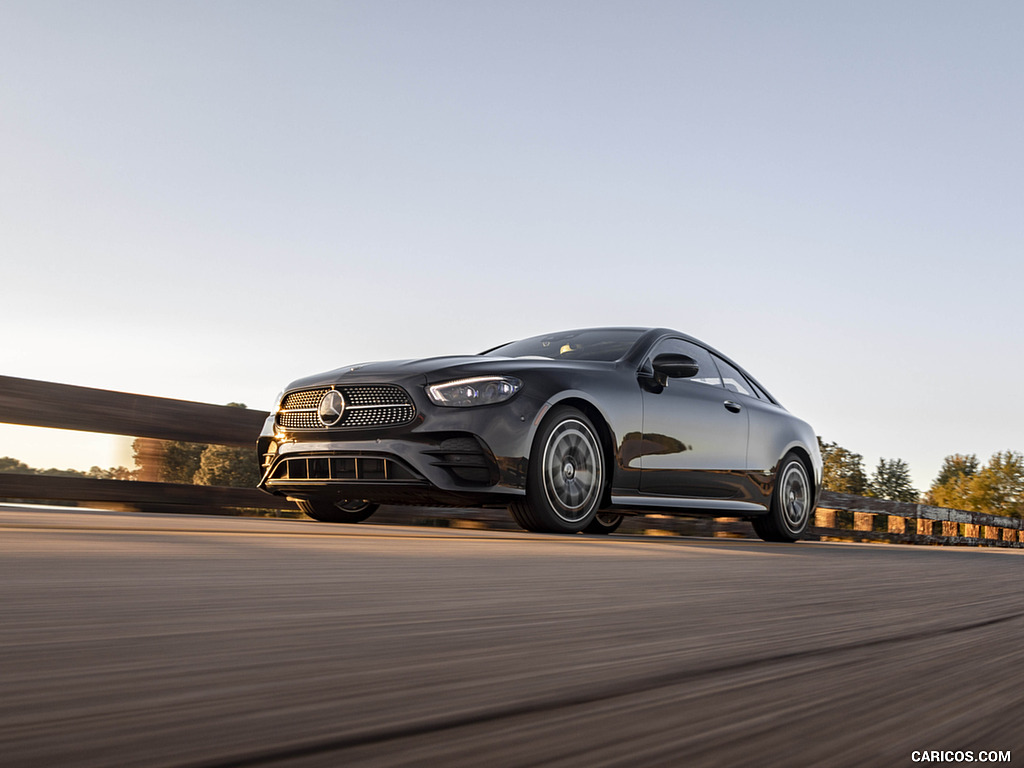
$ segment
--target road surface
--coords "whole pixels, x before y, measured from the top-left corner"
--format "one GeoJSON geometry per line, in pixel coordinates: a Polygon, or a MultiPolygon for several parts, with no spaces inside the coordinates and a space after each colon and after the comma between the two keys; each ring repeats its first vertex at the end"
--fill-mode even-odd
{"type": "Polygon", "coordinates": [[[336,526],[302,521],[2,508],[0,518],[0,766],[226,767],[231,766],[911,766],[918,750],[1001,751],[1024,763],[1024,561],[1020,550],[934,548],[830,543],[772,544],[748,540],[534,535],[524,533],[386,526],[336,526]]]}

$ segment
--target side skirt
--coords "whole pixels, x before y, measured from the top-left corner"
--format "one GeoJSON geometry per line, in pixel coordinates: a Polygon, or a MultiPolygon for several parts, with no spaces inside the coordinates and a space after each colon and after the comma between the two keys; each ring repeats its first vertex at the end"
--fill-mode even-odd
{"type": "Polygon", "coordinates": [[[612,495],[611,502],[613,507],[640,508],[645,512],[657,511],[666,514],[685,514],[700,513],[716,515],[725,515],[729,513],[735,513],[742,516],[754,516],[767,514],[769,510],[765,505],[753,502],[713,499],[698,499],[631,495],[627,496],[612,495]]]}

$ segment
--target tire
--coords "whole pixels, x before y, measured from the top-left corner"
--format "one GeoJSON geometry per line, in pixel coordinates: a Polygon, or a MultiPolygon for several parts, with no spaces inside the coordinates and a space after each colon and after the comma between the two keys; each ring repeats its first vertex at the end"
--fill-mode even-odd
{"type": "Polygon", "coordinates": [[[516,502],[509,505],[509,511],[515,522],[523,529],[530,532],[538,532],[542,530],[534,520],[531,512],[528,506],[525,502],[516,502]]]}
{"type": "Polygon", "coordinates": [[[361,522],[367,519],[377,510],[379,505],[361,500],[348,500],[336,501],[328,499],[312,499],[310,500],[296,500],[300,510],[313,519],[321,522],[342,523],[352,524],[361,522]]]}
{"type": "Polygon", "coordinates": [[[574,407],[555,407],[548,415],[537,434],[532,447],[528,472],[525,502],[516,502],[509,507],[512,515],[521,526],[530,531],[558,533],[577,533],[586,529],[594,520],[604,494],[604,457],[596,430],[590,420],[574,407]]]}
{"type": "Polygon", "coordinates": [[[598,512],[593,519],[584,530],[585,533],[606,535],[615,532],[623,522],[624,516],[619,514],[598,512]]]}
{"type": "Polygon", "coordinates": [[[755,533],[763,540],[777,542],[795,542],[801,538],[809,525],[813,502],[813,492],[807,468],[795,453],[789,453],[783,459],[776,477],[769,514],[751,519],[755,533]]]}

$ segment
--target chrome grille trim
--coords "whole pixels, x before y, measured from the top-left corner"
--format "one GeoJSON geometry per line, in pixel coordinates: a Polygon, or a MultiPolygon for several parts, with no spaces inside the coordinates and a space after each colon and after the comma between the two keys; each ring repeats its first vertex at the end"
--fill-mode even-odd
{"type": "Polygon", "coordinates": [[[392,385],[349,385],[338,388],[342,393],[351,408],[386,406],[392,406],[411,405],[408,395],[399,387],[392,385]]]}
{"type": "Polygon", "coordinates": [[[281,406],[281,410],[286,410],[311,409],[315,411],[320,400],[330,388],[318,388],[320,389],[302,390],[288,393],[283,400],[281,406]]]}
{"type": "Polygon", "coordinates": [[[322,397],[332,389],[339,391],[345,399],[346,407],[339,422],[329,429],[342,429],[377,428],[398,426],[412,422],[416,414],[416,408],[408,394],[400,386],[389,384],[358,384],[297,390],[286,394],[276,417],[276,425],[286,430],[328,430],[320,421],[316,411],[322,397]]]}
{"type": "Polygon", "coordinates": [[[303,411],[284,413],[279,414],[277,420],[278,425],[288,429],[322,429],[324,428],[318,418],[315,410],[311,411],[303,411]]]}

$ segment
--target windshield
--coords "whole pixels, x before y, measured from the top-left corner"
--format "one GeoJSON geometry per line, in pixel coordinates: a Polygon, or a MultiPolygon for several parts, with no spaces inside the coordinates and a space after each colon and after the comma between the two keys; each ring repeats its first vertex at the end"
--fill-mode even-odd
{"type": "Polygon", "coordinates": [[[641,329],[591,329],[556,333],[534,337],[510,343],[485,352],[485,356],[508,357],[540,357],[559,360],[612,361],[622,358],[645,331],[641,329]]]}

